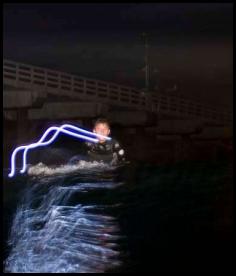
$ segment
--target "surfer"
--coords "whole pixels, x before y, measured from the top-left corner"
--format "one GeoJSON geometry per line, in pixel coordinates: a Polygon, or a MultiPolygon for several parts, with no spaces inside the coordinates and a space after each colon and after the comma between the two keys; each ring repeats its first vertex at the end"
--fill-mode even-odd
{"type": "MultiPolygon", "coordinates": [[[[77,155],[72,158],[69,162],[69,164],[75,164],[81,160],[86,160],[84,161],[92,162],[94,161],[108,163],[112,165],[116,165],[125,162],[125,151],[117,140],[112,138],[111,140],[106,140],[105,138],[99,137],[98,138],[98,143],[89,142],[85,142],[85,154],[83,155],[77,155]]],[[[110,125],[107,119],[103,118],[99,118],[95,123],[93,128],[93,132],[107,137],[109,136],[111,132],[110,125]]]]}

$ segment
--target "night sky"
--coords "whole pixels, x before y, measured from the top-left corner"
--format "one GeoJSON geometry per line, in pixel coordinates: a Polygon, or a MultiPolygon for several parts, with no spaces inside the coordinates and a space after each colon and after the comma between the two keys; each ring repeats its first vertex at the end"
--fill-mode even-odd
{"type": "Polygon", "coordinates": [[[4,24],[3,57],[16,61],[74,73],[82,76],[100,79],[143,88],[145,84],[144,61],[144,40],[142,36],[142,32],[148,33],[150,49],[151,87],[157,91],[164,91],[170,93],[179,93],[212,104],[222,104],[232,107],[233,85],[233,3],[186,4],[176,4],[172,3],[164,4],[153,3],[149,4],[91,4],[4,4],[4,24]]]}

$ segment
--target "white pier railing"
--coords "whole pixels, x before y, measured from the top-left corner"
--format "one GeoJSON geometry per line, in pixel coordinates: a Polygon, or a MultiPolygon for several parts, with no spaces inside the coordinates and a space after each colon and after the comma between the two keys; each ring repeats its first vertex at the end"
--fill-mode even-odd
{"type": "Polygon", "coordinates": [[[70,98],[78,99],[96,102],[101,102],[117,106],[122,106],[129,107],[133,109],[145,110],[155,112],[181,117],[188,117],[198,118],[207,121],[223,123],[228,123],[232,121],[232,115],[229,111],[219,110],[182,98],[176,96],[158,95],[152,93],[146,94],[141,90],[131,87],[123,86],[113,83],[87,78],[58,71],[16,62],[4,59],[3,62],[3,83],[12,86],[19,88],[35,89],[43,92],[41,93],[53,94],[59,96],[66,96],[70,98]]]}

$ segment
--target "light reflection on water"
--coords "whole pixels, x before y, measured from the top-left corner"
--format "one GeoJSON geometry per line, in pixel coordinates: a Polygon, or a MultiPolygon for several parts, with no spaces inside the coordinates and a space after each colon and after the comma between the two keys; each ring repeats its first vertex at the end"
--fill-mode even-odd
{"type": "MultiPolygon", "coordinates": [[[[53,175],[51,169],[45,168],[45,176],[22,177],[4,186],[5,194],[5,210],[17,202],[18,209],[9,241],[13,245],[7,259],[6,271],[44,271],[106,272],[110,271],[127,272],[169,271],[173,272],[180,271],[227,271],[231,269],[232,262],[233,196],[233,170],[232,163],[225,160],[217,160],[210,162],[185,162],[173,165],[161,166],[142,164],[133,167],[129,166],[123,171],[112,168],[96,167],[79,169],[73,172],[69,169],[66,175],[57,168],[57,174],[53,175]],[[13,199],[15,195],[21,196],[18,192],[23,187],[27,188],[21,203],[13,199]],[[31,243],[26,243],[27,237],[31,243]]],[[[10,216],[8,225],[12,226],[12,220],[10,216]]],[[[16,209],[14,205],[11,212],[16,209]]]]}
{"type": "MultiPolygon", "coordinates": [[[[121,238],[119,226],[115,218],[104,213],[104,208],[116,206],[107,206],[100,204],[82,204],[75,198],[82,193],[89,193],[89,191],[113,189],[123,184],[115,182],[110,178],[105,181],[93,176],[91,182],[88,181],[89,175],[83,174],[76,174],[68,179],[64,176],[53,176],[52,170],[50,170],[50,177],[34,177],[28,180],[27,187],[21,202],[18,206],[12,225],[8,243],[11,249],[8,257],[5,262],[5,272],[18,272],[22,273],[35,272],[44,273],[49,272],[53,273],[68,272],[96,272],[100,273],[121,265],[120,255],[118,242],[121,238]]],[[[94,173],[90,167],[90,169],[90,175],[94,173]]],[[[54,172],[58,172],[58,167],[54,172]]]]}

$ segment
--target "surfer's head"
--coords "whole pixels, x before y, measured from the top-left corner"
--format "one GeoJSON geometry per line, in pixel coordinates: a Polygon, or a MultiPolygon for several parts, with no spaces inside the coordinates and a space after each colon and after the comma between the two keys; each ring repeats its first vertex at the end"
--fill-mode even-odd
{"type": "MultiPolygon", "coordinates": [[[[110,133],[110,125],[107,119],[103,118],[101,118],[97,120],[96,121],[94,125],[93,132],[107,137],[110,133]]],[[[106,141],[106,139],[104,138],[98,138],[100,143],[102,143],[106,141]]]]}

